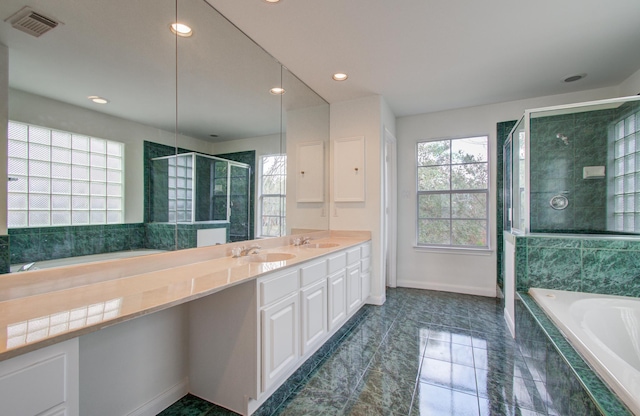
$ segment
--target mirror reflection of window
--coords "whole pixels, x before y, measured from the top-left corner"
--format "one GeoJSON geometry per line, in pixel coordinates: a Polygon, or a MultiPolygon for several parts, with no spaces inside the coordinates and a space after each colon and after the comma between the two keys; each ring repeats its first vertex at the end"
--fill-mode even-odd
{"type": "Polygon", "coordinates": [[[270,155],[261,157],[260,166],[259,213],[260,220],[258,234],[261,237],[276,237],[285,235],[286,231],[285,214],[286,198],[286,155],[270,155]]]}
{"type": "Polygon", "coordinates": [[[122,224],[124,217],[123,171],[124,161],[124,145],[118,142],[10,121],[8,128],[8,173],[10,180],[8,187],[8,228],[103,224],[122,224]]]}

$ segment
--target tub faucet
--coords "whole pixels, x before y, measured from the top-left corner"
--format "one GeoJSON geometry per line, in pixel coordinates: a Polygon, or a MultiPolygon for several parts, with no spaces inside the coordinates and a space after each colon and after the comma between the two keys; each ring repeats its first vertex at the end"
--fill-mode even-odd
{"type": "Polygon", "coordinates": [[[16,271],[21,272],[32,270],[38,270],[37,266],[36,268],[35,266],[36,262],[33,262],[25,264],[16,271]]]}
{"type": "Polygon", "coordinates": [[[302,245],[309,244],[309,243],[311,239],[311,237],[305,236],[307,237],[302,237],[301,243],[302,245]]]}

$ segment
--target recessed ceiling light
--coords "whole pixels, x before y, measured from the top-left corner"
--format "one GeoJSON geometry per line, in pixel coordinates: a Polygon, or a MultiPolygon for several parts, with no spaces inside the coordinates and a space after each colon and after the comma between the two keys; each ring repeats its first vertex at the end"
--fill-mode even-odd
{"type": "Polygon", "coordinates": [[[99,104],[105,104],[109,103],[109,100],[99,96],[88,96],[87,98],[93,102],[99,104]]]}
{"type": "Polygon", "coordinates": [[[586,73],[582,73],[580,74],[575,74],[567,76],[563,78],[563,82],[568,83],[577,81],[582,79],[586,77],[587,75],[586,73]]]}
{"type": "Polygon", "coordinates": [[[334,74],[333,74],[332,78],[337,81],[343,81],[347,79],[348,77],[349,76],[345,73],[336,73],[334,74]]]}
{"type": "Polygon", "coordinates": [[[179,36],[184,37],[189,37],[193,35],[193,30],[188,26],[184,24],[180,23],[174,23],[170,25],[170,28],[171,32],[179,36]]]}
{"type": "Polygon", "coordinates": [[[286,91],[283,88],[279,87],[275,87],[270,89],[270,93],[274,95],[281,95],[285,94],[286,91]]]}
{"type": "Polygon", "coordinates": [[[263,0],[267,3],[273,4],[278,3],[282,0],[263,0]]]}

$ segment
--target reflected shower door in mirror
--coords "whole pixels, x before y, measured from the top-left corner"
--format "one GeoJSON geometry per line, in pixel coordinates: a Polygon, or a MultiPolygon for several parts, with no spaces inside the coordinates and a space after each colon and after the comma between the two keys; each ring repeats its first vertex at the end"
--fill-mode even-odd
{"type": "MultiPolygon", "coordinates": [[[[250,166],[236,175],[229,171],[228,234],[222,241],[260,237],[261,210],[260,167],[263,155],[288,155],[290,166],[295,166],[296,142],[328,140],[328,104],[224,18],[204,0],[81,1],[59,0],[52,2],[40,0],[30,3],[36,12],[61,23],[38,38],[13,27],[9,18],[21,10],[25,3],[18,0],[4,0],[0,5],[0,42],[9,48],[9,120],[32,126],[33,135],[14,135],[10,140],[9,182],[9,224],[11,263],[19,263],[117,251],[156,248],[172,250],[197,246],[198,224],[179,221],[176,195],[175,217],[170,218],[168,193],[159,201],[151,198],[152,159],[187,153],[215,156],[250,166]],[[109,186],[107,179],[117,177],[115,160],[90,146],[106,141],[122,143],[120,200],[116,194],[118,186],[109,186]],[[179,21],[192,27],[191,36],[178,36],[169,26],[179,21]],[[235,187],[248,186],[247,202],[235,200],[235,187]],[[163,221],[153,220],[154,212],[162,208],[168,213],[163,221]],[[293,137],[294,144],[287,149],[286,137],[293,137]],[[284,88],[284,95],[270,90],[274,87],[284,88]],[[74,218],[89,218],[88,222],[74,222],[74,218]],[[69,146],[59,138],[70,137],[69,146]],[[27,223],[12,221],[17,218],[25,218],[27,223]]],[[[288,228],[328,229],[328,218],[321,203],[294,203],[291,213],[282,203],[279,212],[287,218],[288,228]]],[[[217,214],[220,197],[215,193],[200,201],[197,186],[191,204],[205,203],[217,214]]],[[[215,191],[221,179],[215,176],[206,186],[215,191]]],[[[316,185],[327,195],[326,180],[316,185]]]]}

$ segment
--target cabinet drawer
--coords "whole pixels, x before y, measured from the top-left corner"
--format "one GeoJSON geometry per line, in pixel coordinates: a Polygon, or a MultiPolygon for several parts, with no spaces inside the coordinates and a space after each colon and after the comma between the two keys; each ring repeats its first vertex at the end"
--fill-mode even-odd
{"type": "Polygon", "coordinates": [[[300,278],[301,286],[306,286],[327,277],[327,264],[326,260],[322,260],[322,261],[311,264],[307,266],[301,267],[300,272],[300,278]]]}
{"type": "Polygon", "coordinates": [[[369,272],[370,268],[371,259],[368,256],[367,258],[363,258],[361,261],[361,271],[364,272],[362,273],[369,272]]]}
{"type": "Polygon", "coordinates": [[[328,258],[328,274],[332,274],[346,267],[347,262],[346,261],[346,255],[344,252],[328,258]]]}
{"type": "Polygon", "coordinates": [[[347,251],[347,264],[350,265],[355,263],[359,261],[360,259],[360,247],[356,247],[347,251]]]}
{"type": "Polygon", "coordinates": [[[259,283],[260,287],[261,302],[261,306],[264,306],[280,299],[298,290],[299,286],[298,273],[297,269],[277,276],[267,278],[259,283]]]}
{"type": "Polygon", "coordinates": [[[361,246],[361,257],[364,258],[370,257],[371,253],[371,243],[367,243],[361,246]]]}

